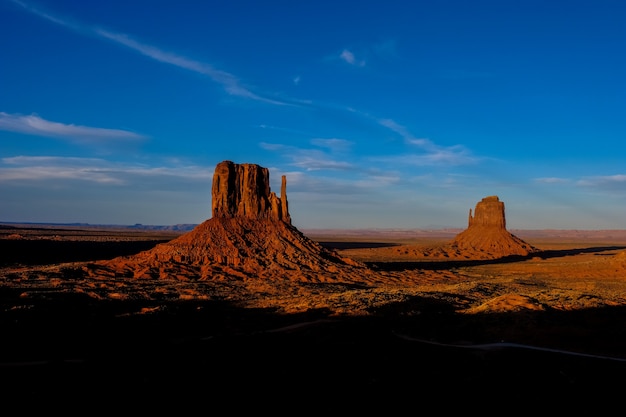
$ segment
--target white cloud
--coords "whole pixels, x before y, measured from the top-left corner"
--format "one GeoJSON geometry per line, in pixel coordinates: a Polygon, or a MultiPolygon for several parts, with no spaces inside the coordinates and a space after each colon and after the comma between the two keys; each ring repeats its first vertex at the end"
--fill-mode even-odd
{"type": "Polygon", "coordinates": [[[24,2],[17,0],[10,0],[14,3],[22,7],[28,11],[36,15],[52,22],[56,24],[64,26],[74,30],[82,30],[79,26],[69,22],[68,20],[57,17],[43,11],[24,2]]]}
{"type": "Polygon", "coordinates": [[[457,145],[446,147],[440,146],[425,138],[417,138],[412,135],[406,127],[401,125],[390,119],[379,119],[378,123],[401,136],[406,144],[420,148],[426,153],[418,155],[405,155],[392,157],[378,160],[384,160],[413,165],[461,165],[475,163],[478,159],[473,157],[467,149],[461,145],[457,145]]]}
{"type": "Polygon", "coordinates": [[[328,158],[321,153],[313,151],[303,151],[293,157],[293,165],[308,171],[327,170],[347,170],[352,168],[352,164],[348,163],[349,162],[338,161],[328,158]]]}
{"type": "Polygon", "coordinates": [[[286,145],[261,142],[260,147],[269,151],[275,152],[279,152],[292,161],[291,165],[298,167],[307,171],[328,170],[349,170],[353,168],[353,165],[347,162],[335,160],[329,157],[325,152],[314,149],[304,149],[286,145]]]}
{"type": "Polygon", "coordinates": [[[2,163],[12,166],[8,168],[0,167],[0,182],[25,181],[75,180],[105,184],[122,184],[123,181],[112,174],[110,170],[105,167],[105,161],[100,159],[92,158],[75,158],[43,156],[32,157],[20,156],[19,157],[3,158],[2,163]]]}
{"type": "Polygon", "coordinates": [[[114,140],[116,141],[141,140],[146,138],[145,136],[126,130],[91,127],[50,121],[33,114],[28,116],[12,114],[0,112],[0,130],[41,136],[61,138],[83,143],[96,142],[101,142],[114,140]]]}
{"type": "Polygon", "coordinates": [[[311,140],[311,143],[316,146],[327,148],[333,152],[343,152],[348,150],[354,144],[347,140],[335,138],[326,139],[322,138],[316,138],[311,140]]]}
{"type": "Polygon", "coordinates": [[[108,39],[138,52],[157,61],[169,64],[194,72],[208,76],[214,81],[222,85],[227,93],[234,96],[238,96],[254,100],[280,105],[284,105],[288,103],[259,96],[241,85],[239,80],[233,75],[225,71],[219,70],[208,64],[193,60],[170,52],[164,51],[154,46],[139,42],[125,34],[113,32],[101,29],[94,29],[95,33],[104,38],[108,39]]]}
{"type": "Polygon", "coordinates": [[[363,67],[361,66],[365,66],[365,61],[357,61],[356,57],[355,57],[354,53],[346,49],[344,49],[339,56],[342,60],[351,65],[363,67]]]}
{"type": "Polygon", "coordinates": [[[584,178],[578,181],[577,185],[585,187],[590,187],[608,189],[619,189],[621,190],[626,189],[626,175],[622,174],[615,174],[617,175],[603,176],[597,176],[584,178]]]}
{"type": "Polygon", "coordinates": [[[567,179],[555,177],[541,177],[543,178],[538,178],[534,179],[534,182],[548,184],[564,184],[569,182],[569,180],[567,179]]]}
{"type": "Polygon", "coordinates": [[[37,164],[41,165],[45,164],[52,165],[77,165],[86,166],[105,165],[106,160],[98,158],[67,157],[49,156],[16,156],[14,157],[7,157],[0,159],[3,164],[12,165],[28,166],[37,164]]]}
{"type": "Polygon", "coordinates": [[[232,74],[215,68],[208,64],[193,60],[183,56],[163,50],[159,48],[136,40],[125,34],[70,22],[68,19],[59,17],[43,11],[18,0],[11,0],[29,12],[57,24],[83,34],[95,35],[101,38],[109,40],[129,48],[157,61],[165,63],[208,76],[214,81],[222,85],[227,93],[231,95],[278,105],[292,105],[294,104],[261,96],[241,85],[240,81],[232,74]]]}
{"type": "Polygon", "coordinates": [[[383,157],[375,157],[371,158],[372,161],[383,162],[393,166],[403,165],[416,166],[457,166],[475,163],[476,159],[466,154],[462,151],[455,151],[452,149],[442,149],[438,151],[422,154],[412,154],[394,155],[383,157]]]}
{"type": "Polygon", "coordinates": [[[139,181],[147,181],[154,182],[156,188],[165,181],[198,181],[210,183],[213,171],[206,168],[193,165],[160,166],[152,167],[140,165],[125,165],[98,158],[60,157],[52,156],[14,156],[0,159],[0,182],[23,181],[29,181],[36,183],[52,180],[68,180],[92,182],[102,184],[124,185],[139,181]]]}

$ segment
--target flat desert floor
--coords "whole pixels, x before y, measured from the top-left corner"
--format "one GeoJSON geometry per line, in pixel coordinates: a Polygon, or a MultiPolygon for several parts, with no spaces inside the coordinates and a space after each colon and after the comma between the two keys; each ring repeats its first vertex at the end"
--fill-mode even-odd
{"type": "Polygon", "coordinates": [[[478,411],[484,414],[600,411],[621,406],[626,379],[626,231],[566,231],[560,230],[510,231],[542,251],[526,258],[474,259],[438,250],[461,230],[409,231],[369,230],[360,231],[302,230],[305,235],[344,256],[366,264],[372,272],[361,283],[349,282],[238,280],[201,281],[185,280],[90,279],[76,272],[82,263],[139,253],[184,232],[145,230],[17,225],[0,227],[0,368],[4,403],[16,402],[21,413],[38,410],[134,411],[270,412],[274,414],[408,413],[478,411]]]}

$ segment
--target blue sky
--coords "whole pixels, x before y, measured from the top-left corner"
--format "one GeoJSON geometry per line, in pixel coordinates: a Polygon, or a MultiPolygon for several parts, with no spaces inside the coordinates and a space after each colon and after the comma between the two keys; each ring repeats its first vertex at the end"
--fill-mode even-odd
{"type": "Polygon", "coordinates": [[[626,229],[626,2],[620,0],[568,1],[323,1],[186,1],[111,0],[104,2],[53,0],[0,0],[0,221],[162,225],[201,222],[211,217],[211,176],[218,162],[255,163],[270,169],[271,190],[279,192],[281,175],[287,176],[287,192],[293,224],[299,228],[423,228],[466,227],[468,213],[484,196],[497,195],[505,204],[508,229],[626,229]]]}

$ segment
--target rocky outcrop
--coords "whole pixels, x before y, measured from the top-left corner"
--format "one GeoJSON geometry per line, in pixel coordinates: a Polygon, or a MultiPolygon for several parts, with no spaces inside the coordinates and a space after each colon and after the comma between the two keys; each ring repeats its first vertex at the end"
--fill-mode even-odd
{"type": "Polygon", "coordinates": [[[272,219],[281,220],[287,223],[291,224],[286,194],[286,176],[282,176],[281,196],[279,197],[270,190],[269,170],[256,164],[236,164],[230,161],[223,161],[216,166],[213,178],[212,191],[212,217],[240,217],[254,219],[272,219]]]}
{"type": "Polygon", "coordinates": [[[355,278],[362,277],[364,265],[348,258],[343,257],[307,237],[291,224],[286,195],[286,177],[282,176],[281,197],[270,191],[269,182],[269,169],[253,164],[236,164],[230,161],[223,161],[216,166],[212,187],[212,217],[176,239],[158,245],[152,249],[129,257],[120,257],[94,265],[93,273],[100,276],[126,277],[144,279],[215,280],[232,279],[243,280],[264,278],[315,281],[337,281],[341,275],[346,280],[346,271],[356,268],[359,272],[352,272],[355,278]]]}
{"type": "Polygon", "coordinates": [[[498,258],[516,255],[526,256],[539,250],[506,230],[505,206],[498,196],[487,196],[477,203],[473,215],[471,208],[469,213],[468,228],[456,236],[449,246],[458,254],[462,254],[468,258],[498,258]]]}

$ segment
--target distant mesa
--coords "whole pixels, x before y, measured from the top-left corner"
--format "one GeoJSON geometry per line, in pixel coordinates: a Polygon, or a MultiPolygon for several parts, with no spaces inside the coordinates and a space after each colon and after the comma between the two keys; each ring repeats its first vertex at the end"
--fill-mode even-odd
{"type": "Polygon", "coordinates": [[[525,256],[540,250],[507,231],[506,227],[505,208],[504,203],[500,201],[498,196],[487,196],[477,203],[473,215],[471,208],[469,212],[468,228],[456,236],[449,246],[457,252],[473,258],[496,258],[517,255],[525,256]]]}
{"type": "Polygon", "coordinates": [[[363,264],[341,256],[307,237],[291,224],[286,193],[286,177],[282,176],[281,197],[270,190],[269,170],[256,164],[237,164],[230,161],[223,161],[216,165],[212,187],[212,217],[176,239],[158,245],[151,249],[129,257],[119,257],[112,260],[98,262],[90,272],[102,276],[119,276],[137,278],[189,279],[210,280],[232,277],[241,279],[271,277],[320,281],[327,279],[341,267],[353,267],[364,268],[363,264]]]}

